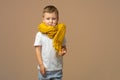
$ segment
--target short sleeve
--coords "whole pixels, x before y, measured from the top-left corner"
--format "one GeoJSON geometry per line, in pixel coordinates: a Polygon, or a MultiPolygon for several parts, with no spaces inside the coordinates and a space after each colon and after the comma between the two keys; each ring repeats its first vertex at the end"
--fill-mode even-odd
{"type": "Polygon", "coordinates": [[[41,34],[42,33],[38,32],[35,37],[35,38],[34,46],[41,46],[42,42],[41,44],[41,34]]]}
{"type": "Polygon", "coordinates": [[[66,44],[66,38],[64,38],[62,44],[62,46],[65,46],[66,44]]]}

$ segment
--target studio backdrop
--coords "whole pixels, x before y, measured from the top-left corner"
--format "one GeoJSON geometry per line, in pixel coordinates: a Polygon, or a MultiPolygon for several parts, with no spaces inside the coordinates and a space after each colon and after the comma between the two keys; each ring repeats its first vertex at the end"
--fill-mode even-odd
{"type": "Polygon", "coordinates": [[[58,9],[60,14],[60,18],[59,22],[64,23],[66,24],[67,28],[66,36],[67,40],[67,47],[68,51],[64,58],[63,80],[120,80],[120,0],[0,0],[0,80],[37,80],[37,62],[35,54],[35,50],[33,44],[34,44],[34,40],[36,33],[38,30],[37,28],[42,19],[42,11],[45,6],[50,4],[55,5],[58,9]]]}

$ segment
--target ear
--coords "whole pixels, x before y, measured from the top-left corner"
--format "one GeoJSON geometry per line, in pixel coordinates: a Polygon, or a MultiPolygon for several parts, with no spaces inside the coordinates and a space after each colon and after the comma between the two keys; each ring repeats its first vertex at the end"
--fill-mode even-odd
{"type": "Polygon", "coordinates": [[[57,21],[59,21],[59,15],[57,18],[57,21]]]}

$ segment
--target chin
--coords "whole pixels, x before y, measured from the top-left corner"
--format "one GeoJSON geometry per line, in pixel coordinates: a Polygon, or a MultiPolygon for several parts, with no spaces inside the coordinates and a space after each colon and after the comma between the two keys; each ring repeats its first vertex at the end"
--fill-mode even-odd
{"type": "Polygon", "coordinates": [[[51,25],[49,26],[53,26],[55,25],[51,25]]]}
{"type": "Polygon", "coordinates": [[[49,26],[56,26],[56,24],[46,24],[49,26]]]}

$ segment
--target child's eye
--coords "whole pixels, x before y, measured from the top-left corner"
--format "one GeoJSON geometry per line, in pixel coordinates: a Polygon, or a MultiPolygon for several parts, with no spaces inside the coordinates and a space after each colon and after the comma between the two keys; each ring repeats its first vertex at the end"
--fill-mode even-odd
{"type": "Polygon", "coordinates": [[[56,20],[56,18],[52,18],[52,20],[56,20]]]}
{"type": "Polygon", "coordinates": [[[48,20],[51,18],[46,18],[48,20]]]}

